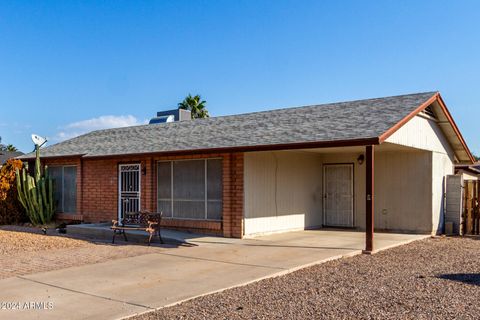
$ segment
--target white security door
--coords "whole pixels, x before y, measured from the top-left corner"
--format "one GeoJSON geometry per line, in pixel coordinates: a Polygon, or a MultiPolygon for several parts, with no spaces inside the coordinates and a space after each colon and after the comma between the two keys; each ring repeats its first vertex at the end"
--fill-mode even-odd
{"type": "Polygon", "coordinates": [[[340,164],[338,165],[324,165],[324,225],[328,226],[343,227],[353,227],[353,164],[340,164]]]}
{"type": "Polygon", "coordinates": [[[141,177],[140,172],[140,164],[126,164],[122,165],[119,165],[119,207],[118,216],[120,220],[123,218],[125,213],[136,212],[140,211],[140,193],[141,191],[140,186],[140,182],[141,177]]]}

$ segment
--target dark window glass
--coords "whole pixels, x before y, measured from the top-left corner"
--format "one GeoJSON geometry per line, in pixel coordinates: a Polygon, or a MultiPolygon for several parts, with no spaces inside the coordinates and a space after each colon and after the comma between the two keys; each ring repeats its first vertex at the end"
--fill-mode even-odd
{"type": "Polygon", "coordinates": [[[159,162],[157,166],[157,206],[159,211],[163,212],[163,216],[184,219],[202,219],[221,220],[223,208],[222,159],[211,159],[205,160],[194,160],[159,162]]]}
{"type": "Polygon", "coordinates": [[[77,168],[74,166],[68,166],[64,168],[63,183],[63,212],[70,213],[76,213],[76,190],[77,192],[76,184],[76,180],[77,168]]]}
{"type": "Polygon", "coordinates": [[[157,203],[158,211],[163,213],[163,217],[172,217],[171,189],[171,162],[159,162],[157,168],[157,203]]]}
{"type": "Polygon", "coordinates": [[[55,212],[60,213],[76,213],[76,209],[77,189],[76,180],[77,166],[55,166],[53,167],[49,167],[49,174],[53,181],[54,189],[55,212]]]}

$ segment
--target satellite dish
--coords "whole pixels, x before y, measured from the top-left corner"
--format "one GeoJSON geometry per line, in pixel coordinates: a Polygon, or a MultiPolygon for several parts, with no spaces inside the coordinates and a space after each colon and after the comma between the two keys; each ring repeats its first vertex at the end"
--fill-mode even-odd
{"type": "Polygon", "coordinates": [[[166,120],[167,123],[172,122],[176,121],[175,120],[175,116],[173,115],[169,115],[166,120]]]}
{"type": "Polygon", "coordinates": [[[46,143],[47,141],[47,139],[38,135],[32,133],[31,138],[34,144],[39,146],[40,147],[46,143]]]}

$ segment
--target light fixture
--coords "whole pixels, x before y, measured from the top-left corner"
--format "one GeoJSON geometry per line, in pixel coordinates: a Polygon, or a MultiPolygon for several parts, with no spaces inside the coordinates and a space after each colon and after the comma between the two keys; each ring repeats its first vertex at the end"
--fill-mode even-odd
{"type": "Polygon", "coordinates": [[[144,167],[142,169],[142,175],[146,175],[147,171],[147,169],[148,168],[144,167]]]}
{"type": "Polygon", "coordinates": [[[359,155],[357,159],[357,163],[360,165],[362,165],[364,161],[364,157],[365,158],[363,154],[359,155]]]}

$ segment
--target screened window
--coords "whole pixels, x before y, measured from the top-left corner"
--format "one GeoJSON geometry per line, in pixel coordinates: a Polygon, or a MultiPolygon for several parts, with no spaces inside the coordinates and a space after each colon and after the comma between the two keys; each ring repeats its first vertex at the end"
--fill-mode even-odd
{"type": "Polygon", "coordinates": [[[157,190],[158,210],[163,212],[164,217],[169,217],[183,219],[197,219],[222,220],[222,159],[203,159],[199,160],[171,161],[158,162],[157,173],[157,190]]]}
{"type": "Polygon", "coordinates": [[[58,213],[76,213],[76,180],[77,166],[55,166],[53,167],[49,167],[49,173],[53,180],[54,184],[54,191],[55,211],[58,213]]]}

